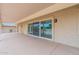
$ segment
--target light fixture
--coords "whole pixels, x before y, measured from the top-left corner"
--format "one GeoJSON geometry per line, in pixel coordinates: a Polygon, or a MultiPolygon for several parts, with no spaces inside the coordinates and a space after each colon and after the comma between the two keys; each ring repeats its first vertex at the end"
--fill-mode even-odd
{"type": "Polygon", "coordinates": [[[54,18],[54,23],[57,23],[57,18],[54,18]]]}

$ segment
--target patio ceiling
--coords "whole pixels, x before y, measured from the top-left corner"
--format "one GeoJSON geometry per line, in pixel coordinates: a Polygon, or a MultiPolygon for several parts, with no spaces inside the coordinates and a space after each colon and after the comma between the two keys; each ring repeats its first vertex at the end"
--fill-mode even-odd
{"type": "Polygon", "coordinates": [[[0,7],[1,12],[0,10],[1,14],[0,12],[1,16],[2,17],[0,17],[3,22],[15,22],[20,20],[24,18],[25,17],[27,17],[32,14],[37,12],[50,6],[54,4],[52,3],[4,3],[0,4],[1,9],[0,7]]]}

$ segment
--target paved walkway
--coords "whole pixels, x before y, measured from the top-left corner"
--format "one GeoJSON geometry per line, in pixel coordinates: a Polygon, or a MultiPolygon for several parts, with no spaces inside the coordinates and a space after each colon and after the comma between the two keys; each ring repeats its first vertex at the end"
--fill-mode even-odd
{"type": "Polygon", "coordinates": [[[79,54],[79,49],[78,48],[74,48],[66,45],[64,45],[57,43],[42,39],[40,39],[28,36],[18,33],[3,33],[5,34],[0,34],[0,54],[2,55],[3,54],[8,55],[12,54],[12,55],[16,54],[14,55],[18,54],[22,55],[26,54],[24,55],[53,55],[51,54],[56,55],[66,55],[79,54]]]}

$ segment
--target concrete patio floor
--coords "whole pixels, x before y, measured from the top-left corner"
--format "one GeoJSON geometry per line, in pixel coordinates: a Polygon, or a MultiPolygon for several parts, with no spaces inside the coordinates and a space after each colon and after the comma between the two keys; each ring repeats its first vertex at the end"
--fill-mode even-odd
{"type": "Polygon", "coordinates": [[[79,48],[76,48],[69,46],[58,43],[52,42],[47,40],[41,39],[40,39],[33,37],[28,36],[18,33],[2,33],[4,34],[0,34],[0,55],[18,55],[16,54],[21,55],[78,55],[79,53],[79,48]]]}

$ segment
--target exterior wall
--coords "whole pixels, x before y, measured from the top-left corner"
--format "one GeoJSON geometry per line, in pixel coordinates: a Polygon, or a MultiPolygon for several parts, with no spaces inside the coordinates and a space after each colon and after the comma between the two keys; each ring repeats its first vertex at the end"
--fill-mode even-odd
{"type": "Polygon", "coordinates": [[[13,31],[11,32],[16,32],[16,27],[14,26],[3,26],[2,28],[2,32],[5,33],[9,33],[11,29],[13,31]]]}
{"type": "Polygon", "coordinates": [[[25,26],[23,27],[25,28],[20,27],[22,28],[19,28],[19,32],[20,31],[26,34],[27,34],[28,24],[29,22],[33,22],[47,19],[52,19],[52,21],[54,17],[57,18],[58,22],[57,20],[57,23],[54,24],[54,30],[55,36],[54,41],[57,42],[65,44],[72,46],[77,47],[79,48],[79,6],[76,6],[72,7],[59,11],[45,16],[34,19],[20,24],[21,25],[25,26]]]}
{"type": "Polygon", "coordinates": [[[19,24],[17,26],[17,32],[27,34],[27,28],[28,30],[27,25],[28,25],[26,21],[25,23],[19,24]]]}
{"type": "Polygon", "coordinates": [[[79,25],[78,27],[79,23],[79,6],[74,6],[76,7],[66,9],[59,12],[57,12],[54,14],[58,20],[58,21],[55,25],[55,41],[58,42],[69,45],[76,47],[79,47],[79,25]]]}

